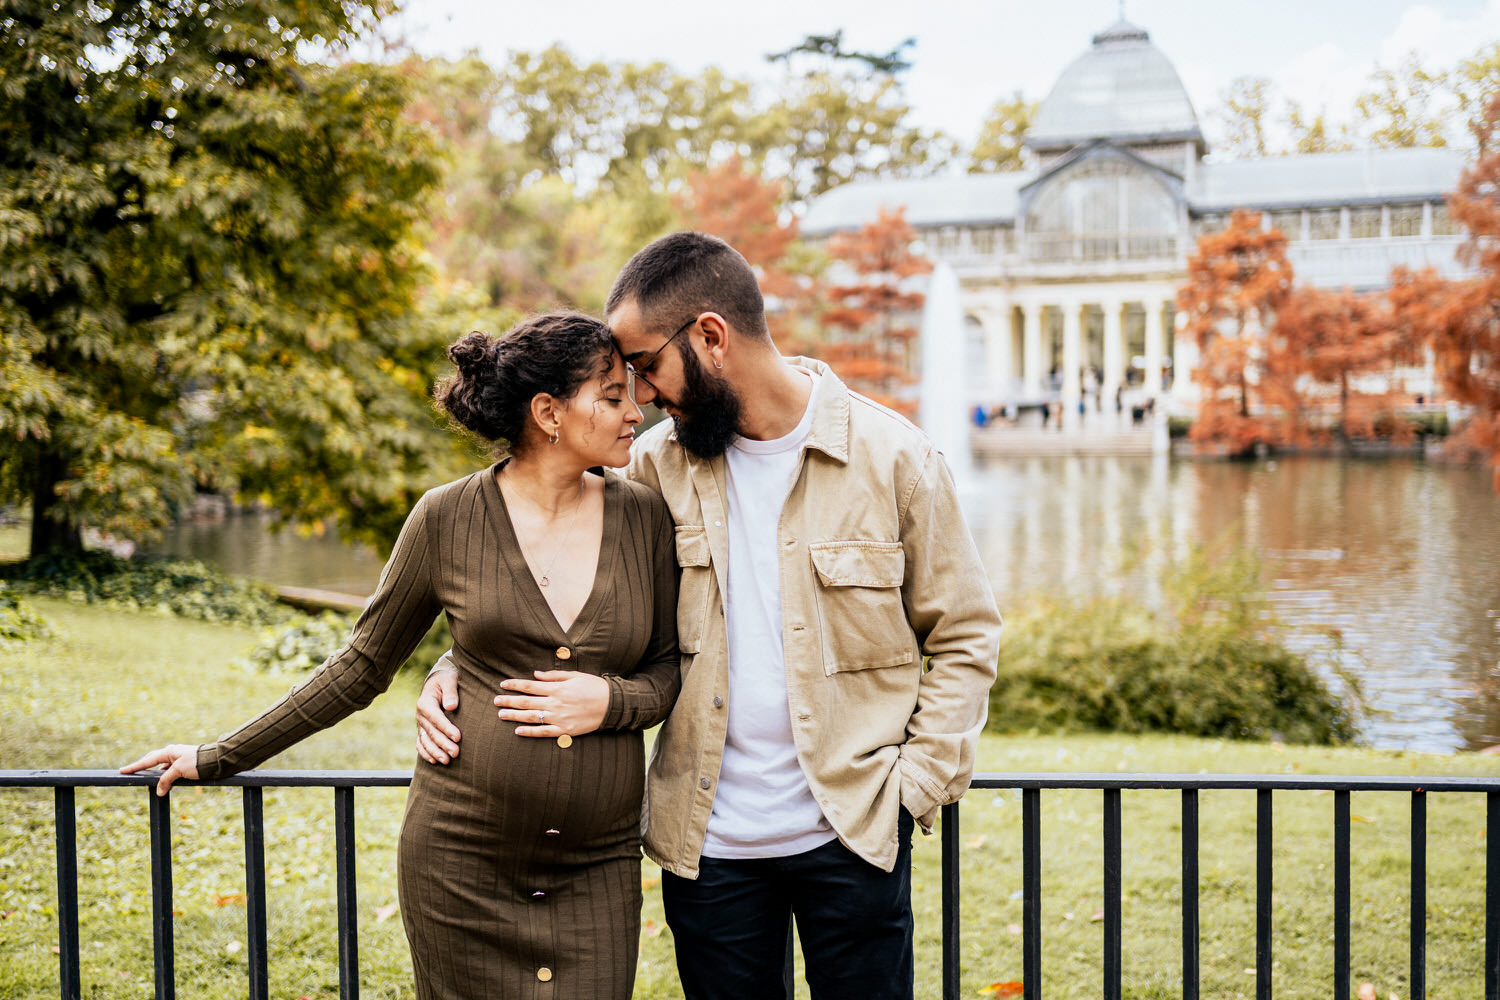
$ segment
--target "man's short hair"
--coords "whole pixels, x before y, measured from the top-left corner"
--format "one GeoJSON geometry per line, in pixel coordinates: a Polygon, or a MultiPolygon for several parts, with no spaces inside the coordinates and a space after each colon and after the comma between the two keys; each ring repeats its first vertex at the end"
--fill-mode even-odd
{"type": "Polygon", "coordinates": [[[754,272],[744,257],[722,239],[700,232],[682,231],[659,238],[636,253],[619,273],[610,291],[604,312],[609,315],[627,300],[636,300],[644,321],[661,327],[676,326],[705,310],[719,313],[740,333],[756,339],[770,340],[764,313],[764,299],[754,272]]]}

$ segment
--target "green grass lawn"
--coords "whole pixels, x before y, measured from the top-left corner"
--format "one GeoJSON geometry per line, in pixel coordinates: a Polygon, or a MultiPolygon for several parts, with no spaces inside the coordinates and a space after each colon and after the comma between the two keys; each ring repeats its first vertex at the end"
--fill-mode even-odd
{"type": "MultiPolygon", "coordinates": [[[[57,637],[0,650],[0,767],[111,767],[166,741],[200,741],[231,727],[284,693],[291,679],[250,673],[227,665],[258,638],[253,630],[36,599],[57,637]]],[[[152,970],[146,792],[135,788],[78,791],[81,938],[85,997],[149,997],[152,970]]],[[[1165,738],[986,736],[980,750],[980,770],[1500,774],[1495,757],[1424,755],[1165,738]]],[[[232,995],[245,989],[243,853],[239,789],[186,788],[172,796],[178,990],[183,998],[232,995]]],[[[266,793],[272,996],[331,998],[338,992],[331,791],[285,789],[266,793]]],[[[1101,793],[1062,791],[1043,794],[1043,985],[1048,998],[1097,997],[1102,965],[1101,814],[1101,793]]],[[[1275,995],[1327,998],[1332,982],[1332,794],[1276,793],[1275,995]]],[[[1124,972],[1126,997],[1180,997],[1179,796],[1174,792],[1124,792],[1124,972]]],[[[53,997],[58,991],[51,795],[22,789],[0,792],[0,998],[53,997]]],[[[1021,979],[1020,802],[1013,790],[973,792],[962,809],[963,995],[977,998],[986,984],[1021,979]]],[[[1456,999],[1482,995],[1484,860],[1483,799],[1473,795],[1432,795],[1429,800],[1428,997],[1456,999]]],[[[1353,798],[1353,982],[1374,982],[1381,996],[1408,997],[1408,797],[1358,792],[1353,798]]],[[[1200,794],[1203,996],[1251,997],[1254,986],[1254,797],[1251,791],[1200,794]]],[[[409,959],[395,906],[394,849],[404,790],[357,793],[360,956],[363,995],[382,998],[411,996],[409,959]]],[[[411,709],[419,679],[407,675],[369,709],[282,755],[276,767],[405,768],[413,761],[411,709]]],[[[940,855],[937,838],[918,838],[914,856],[918,997],[939,996],[940,855]]],[[[670,931],[664,930],[656,866],[643,862],[646,908],[637,997],[677,997],[670,931]]]]}

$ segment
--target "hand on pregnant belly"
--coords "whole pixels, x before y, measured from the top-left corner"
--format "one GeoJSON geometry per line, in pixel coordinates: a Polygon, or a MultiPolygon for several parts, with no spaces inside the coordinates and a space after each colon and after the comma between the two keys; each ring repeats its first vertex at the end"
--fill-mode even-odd
{"type": "Polygon", "coordinates": [[[601,676],[574,671],[537,671],[532,679],[508,679],[500,685],[510,693],[497,696],[494,700],[500,719],[523,724],[515,730],[519,736],[554,737],[564,734],[576,736],[597,730],[603,722],[609,703],[609,685],[601,676]]]}

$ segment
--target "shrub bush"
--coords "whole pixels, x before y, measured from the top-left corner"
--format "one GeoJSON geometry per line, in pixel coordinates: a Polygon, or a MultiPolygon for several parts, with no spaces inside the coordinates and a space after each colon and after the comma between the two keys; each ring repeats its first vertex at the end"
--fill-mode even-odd
{"type": "Polygon", "coordinates": [[[0,566],[0,575],[17,591],[127,609],[150,611],[208,621],[268,625],[282,624],[298,614],[278,601],[271,587],[228,575],[197,560],[162,557],[123,559],[101,551],[86,551],[80,554],[63,556],[46,555],[18,563],[0,566]]]}
{"type": "Polygon", "coordinates": [[[1318,744],[1347,743],[1357,735],[1354,707],[1330,690],[1305,658],[1277,642],[1259,599],[1259,568],[1252,558],[1240,555],[1214,565],[1198,554],[1166,580],[1167,607],[1161,615],[1128,598],[1063,599],[1034,597],[1007,615],[997,681],[991,692],[989,728],[1000,732],[1034,729],[1054,731],[1170,732],[1196,736],[1279,740],[1318,744]]]}
{"type": "Polygon", "coordinates": [[[46,621],[32,610],[14,594],[0,591],[0,648],[4,648],[16,643],[49,636],[52,632],[46,621]]]}

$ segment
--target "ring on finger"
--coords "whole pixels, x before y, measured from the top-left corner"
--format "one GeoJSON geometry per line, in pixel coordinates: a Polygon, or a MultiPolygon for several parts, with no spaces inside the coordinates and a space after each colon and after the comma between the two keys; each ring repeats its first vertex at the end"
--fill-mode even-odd
{"type": "Polygon", "coordinates": [[[545,724],[545,711],[538,711],[538,724],[545,724]]]}

